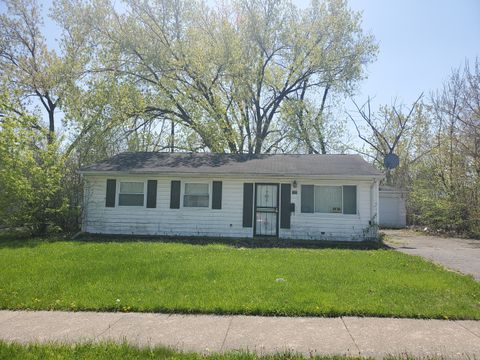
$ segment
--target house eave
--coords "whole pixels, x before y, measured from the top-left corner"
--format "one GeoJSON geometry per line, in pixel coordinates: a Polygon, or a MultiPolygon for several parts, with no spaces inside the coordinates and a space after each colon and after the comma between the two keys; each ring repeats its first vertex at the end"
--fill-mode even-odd
{"type": "Polygon", "coordinates": [[[146,176],[144,175],[160,177],[180,177],[184,176],[199,177],[211,177],[218,176],[228,178],[263,178],[267,177],[282,178],[306,178],[332,180],[346,179],[353,180],[371,180],[373,179],[380,180],[384,179],[385,175],[381,174],[351,175],[339,175],[304,174],[292,173],[285,174],[273,173],[216,173],[214,172],[210,173],[188,172],[183,171],[178,173],[174,171],[170,172],[142,171],[79,171],[80,174],[86,176],[146,176]]]}

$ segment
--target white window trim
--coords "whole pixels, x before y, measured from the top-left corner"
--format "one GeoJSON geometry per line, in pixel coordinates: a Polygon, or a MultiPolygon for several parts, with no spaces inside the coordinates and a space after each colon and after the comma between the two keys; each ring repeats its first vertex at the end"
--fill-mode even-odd
{"type": "Polygon", "coordinates": [[[146,208],[146,185],[147,181],[145,180],[131,179],[117,179],[118,185],[117,187],[116,185],[116,198],[118,206],[118,207],[127,208],[146,208]],[[134,182],[143,183],[143,193],[144,197],[142,206],[138,205],[120,205],[120,187],[122,182],[134,182]]]}
{"type": "Polygon", "coordinates": [[[186,180],[181,181],[181,190],[180,194],[181,198],[181,208],[184,209],[196,211],[200,211],[204,210],[211,209],[212,203],[212,181],[204,180],[195,180],[195,179],[191,181],[184,181],[186,180]],[[208,203],[208,207],[194,207],[184,206],[184,202],[185,188],[187,183],[190,184],[207,184],[208,186],[208,197],[209,195],[208,203]]]}

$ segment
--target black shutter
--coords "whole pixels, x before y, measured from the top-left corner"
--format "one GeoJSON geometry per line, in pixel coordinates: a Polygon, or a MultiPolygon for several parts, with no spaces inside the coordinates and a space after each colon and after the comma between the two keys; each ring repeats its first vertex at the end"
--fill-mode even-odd
{"type": "Polygon", "coordinates": [[[312,185],[302,185],[301,188],[301,212],[304,213],[314,213],[314,186],[312,185]]]}
{"type": "Polygon", "coordinates": [[[156,208],[157,196],[157,180],[148,180],[147,183],[147,203],[146,207],[149,208],[156,208]]]}
{"type": "Polygon", "coordinates": [[[116,179],[107,179],[106,186],[106,199],[105,206],[108,207],[115,207],[116,189],[116,179]]]}
{"type": "Polygon", "coordinates": [[[349,185],[351,186],[343,186],[343,213],[346,214],[356,214],[357,212],[357,186],[353,186],[349,185]]]}
{"type": "Polygon", "coordinates": [[[212,209],[221,209],[222,207],[222,182],[220,181],[213,181],[212,190],[212,209]]]}
{"type": "Polygon", "coordinates": [[[289,184],[281,184],[281,191],[280,220],[280,228],[286,229],[290,229],[291,209],[290,210],[291,196],[291,185],[289,184]]]}
{"type": "Polygon", "coordinates": [[[171,180],[171,185],[170,204],[170,208],[173,209],[179,209],[180,207],[180,187],[181,183],[177,180],[173,180],[172,182],[171,180]]]}
{"type": "Polygon", "coordinates": [[[246,228],[252,227],[253,217],[253,183],[244,183],[243,192],[243,227],[248,227],[246,228]]]}

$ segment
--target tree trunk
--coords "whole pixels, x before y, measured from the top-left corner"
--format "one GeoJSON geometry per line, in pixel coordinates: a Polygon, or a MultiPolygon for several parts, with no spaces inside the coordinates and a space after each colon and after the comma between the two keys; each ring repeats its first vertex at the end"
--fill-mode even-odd
{"type": "Polygon", "coordinates": [[[262,147],[263,143],[263,139],[261,135],[262,134],[257,134],[255,141],[255,147],[253,153],[256,154],[261,154],[262,147]]]}
{"type": "Polygon", "coordinates": [[[175,140],[175,125],[173,120],[171,120],[171,129],[170,146],[170,152],[172,153],[174,152],[175,140]]]}
{"type": "Polygon", "coordinates": [[[54,109],[50,109],[48,110],[49,124],[49,131],[47,136],[48,144],[52,144],[53,140],[54,140],[55,126],[54,113],[54,109]]]}
{"type": "Polygon", "coordinates": [[[50,144],[54,141],[55,125],[55,117],[54,119],[55,114],[54,114],[56,107],[56,102],[53,102],[50,98],[48,94],[45,96],[46,104],[44,100],[42,100],[42,102],[44,106],[47,111],[49,120],[49,134],[48,132],[47,138],[48,144],[50,144]]]}

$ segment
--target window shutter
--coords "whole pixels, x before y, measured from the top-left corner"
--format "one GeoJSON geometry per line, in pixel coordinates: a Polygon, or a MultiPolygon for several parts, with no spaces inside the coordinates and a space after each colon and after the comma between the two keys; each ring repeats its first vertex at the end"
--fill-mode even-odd
{"type": "Polygon", "coordinates": [[[244,183],[243,190],[243,227],[251,228],[252,227],[253,219],[253,183],[244,183]]]}
{"type": "Polygon", "coordinates": [[[290,207],[291,199],[291,185],[289,184],[281,184],[281,195],[280,218],[280,228],[286,229],[290,229],[291,211],[290,207]]]}
{"type": "Polygon", "coordinates": [[[106,186],[106,199],[105,206],[108,207],[115,207],[116,189],[116,179],[107,179],[106,186]]]}
{"type": "Polygon", "coordinates": [[[147,183],[147,203],[146,207],[149,208],[156,208],[157,196],[157,180],[148,180],[147,183]]]}
{"type": "Polygon", "coordinates": [[[213,181],[212,188],[212,209],[221,209],[222,207],[222,182],[220,181],[213,181]]]}
{"type": "Polygon", "coordinates": [[[357,212],[357,186],[349,186],[345,185],[347,186],[343,186],[343,213],[346,214],[356,214],[357,212]]]}
{"type": "Polygon", "coordinates": [[[170,204],[170,208],[173,209],[179,209],[180,207],[180,187],[181,183],[177,180],[173,180],[172,182],[171,180],[171,185],[170,204]]]}
{"type": "Polygon", "coordinates": [[[302,185],[301,188],[301,212],[304,213],[314,213],[314,186],[312,185],[302,185]]]}

